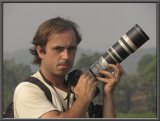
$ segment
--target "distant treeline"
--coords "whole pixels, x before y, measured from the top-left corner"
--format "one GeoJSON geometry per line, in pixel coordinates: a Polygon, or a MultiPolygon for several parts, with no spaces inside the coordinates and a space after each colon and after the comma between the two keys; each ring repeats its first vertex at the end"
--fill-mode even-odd
{"type": "MultiPolygon", "coordinates": [[[[121,64],[126,71],[126,72],[131,73],[136,73],[137,71],[137,63],[143,55],[148,54],[155,55],[156,53],[156,48],[150,48],[142,49],[144,48],[139,48],[136,52],[132,54],[121,63],[121,64]]],[[[31,62],[33,61],[34,56],[30,54],[29,50],[27,49],[21,49],[13,52],[8,53],[4,53],[3,56],[4,60],[9,59],[9,60],[13,58],[14,58],[16,64],[22,63],[25,64],[30,65],[32,71],[36,72],[39,68],[37,65],[33,65],[31,62]]],[[[96,54],[96,49],[95,51],[91,50],[85,50],[78,47],[77,54],[76,52],[75,65],[79,59],[80,59],[82,54],[89,55],[87,56],[91,55],[92,56],[95,52],[96,54]]],[[[105,52],[99,52],[97,53],[101,53],[102,56],[105,52]]]]}
{"type": "MultiPolygon", "coordinates": [[[[123,77],[122,77],[114,93],[115,103],[116,112],[119,113],[128,113],[132,112],[136,113],[143,112],[151,112],[156,115],[157,110],[156,106],[157,94],[157,90],[156,86],[157,82],[156,75],[157,75],[156,68],[156,55],[145,54],[138,62],[137,65],[137,74],[128,74],[126,71],[123,77]]],[[[15,87],[26,78],[32,74],[34,74],[33,73],[30,66],[26,64],[16,64],[14,59],[6,59],[4,60],[3,61],[3,111],[5,111],[6,107],[9,103],[13,101],[13,95],[15,87]]],[[[87,69],[94,61],[98,59],[101,55],[100,53],[93,53],[95,54],[89,56],[85,54],[82,54],[79,59],[75,64],[73,68],[74,69],[80,69],[83,71],[87,69]]],[[[102,90],[101,92],[94,100],[95,103],[97,103],[101,104],[103,101],[102,96],[103,98],[102,90]]],[[[98,83],[98,85],[101,90],[102,83],[98,83]]]]}
{"type": "MultiPolygon", "coordinates": [[[[153,55],[147,54],[143,56],[142,57],[138,62],[137,65],[137,74],[129,74],[124,70],[125,72],[116,88],[114,98],[115,98],[115,102],[116,112],[119,113],[127,113],[132,112],[134,113],[151,112],[156,115],[157,110],[157,106],[156,102],[157,98],[157,83],[156,74],[157,76],[156,67],[157,69],[156,62],[156,55],[153,55]]],[[[74,67],[75,69],[77,68],[83,70],[89,69],[88,68],[89,66],[94,63],[94,61],[98,59],[101,55],[102,54],[96,53],[90,56],[89,56],[85,54],[82,54],[80,59],[77,62],[74,67]]],[[[102,100],[103,95],[101,90],[101,94],[94,99],[95,102],[101,104],[103,100],[103,98],[102,100]]],[[[99,84],[99,88],[101,88],[102,84],[100,82],[99,84]]]]}

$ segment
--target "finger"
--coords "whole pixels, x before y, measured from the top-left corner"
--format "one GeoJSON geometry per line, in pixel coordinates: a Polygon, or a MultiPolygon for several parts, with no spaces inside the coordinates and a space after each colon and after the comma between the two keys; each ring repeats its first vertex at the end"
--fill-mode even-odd
{"type": "Polygon", "coordinates": [[[116,64],[120,70],[122,76],[123,72],[124,74],[124,69],[122,67],[119,63],[116,64]]]}
{"type": "Polygon", "coordinates": [[[85,73],[82,73],[81,77],[84,78],[89,74],[87,72],[83,72],[85,73]]]}
{"type": "Polygon", "coordinates": [[[85,71],[80,79],[79,84],[81,81],[81,84],[82,82],[85,87],[89,84],[89,85],[93,85],[92,84],[94,80],[93,77],[92,77],[86,72],[85,71]]]}
{"type": "Polygon", "coordinates": [[[89,80],[94,77],[90,76],[87,72],[84,72],[82,78],[88,80],[89,80]]]}
{"type": "Polygon", "coordinates": [[[94,83],[93,81],[92,87],[95,88],[96,88],[98,84],[99,83],[95,81],[94,83]]]}
{"type": "Polygon", "coordinates": [[[119,78],[123,75],[124,71],[122,67],[121,67],[119,63],[115,64],[117,65],[109,64],[109,66],[115,70],[115,72],[114,76],[118,78],[119,78]]]}
{"type": "Polygon", "coordinates": [[[93,80],[94,78],[88,74],[85,79],[88,80],[93,80]]]}
{"type": "Polygon", "coordinates": [[[102,70],[98,72],[104,75],[110,77],[108,78],[113,78],[114,76],[111,72],[105,71],[102,71],[102,70]]]}
{"type": "Polygon", "coordinates": [[[96,89],[97,85],[98,87],[98,82],[94,82],[92,85],[92,88],[95,89],[96,89]]]}
{"type": "Polygon", "coordinates": [[[118,79],[119,78],[123,75],[124,71],[122,67],[121,68],[120,64],[117,63],[116,65],[119,70],[119,71],[116,72],[115,75],[118,79]]]}
{"type": "Polygon", "coordinates": [[[105,84],[109,85],[109,87],[113,87],[116,83],[117,85],[117,80],[109,79],[98,77],[97,78],[97,79],[103,82],[103,86],[104,88],[105,84]]]}
{"type": "Polygon", "coordinates": [[[96,77],[98,80],[103,82],[108,83],[109,81],[109,79],[104,78],[100,77],[96,77]]]}
{"type": "MultiPolygon", "coordinates": [[[[79,80],[81,81],[84,80],[87,76],[88,75],[87,72],[83,72],[85,73],[81,73],[83,74],[81,75],[79,80]]],[[[79,81],[78,80],[78,82],[79,82],[79,81]]]]}
{"type": "Polygon", "coordinates": [[[96,88],[98,84],[97,82],[94,82],[91,87],[90,90],[91,93],[92,91],[92,96],[93,98],[96,92],[96,88]]]}
{"type": "Polygon", "coordinates": [[[119,67],[117,67],[119,66],[112,64],[107,65],[115,70],[115,74],[119,73],[120,71],[119,67]]]}
{"type": "Polygon", "coordinates": [[[96,78],[91,77],[90,79],[92,82],[96,82],[96,78]]]}
{"type": "Polygon", "coordinates": [[[96,82],[94,78],[91,78],[91,79],[87,81],[88,86],[93,86],[95,82],[96,82]]]}

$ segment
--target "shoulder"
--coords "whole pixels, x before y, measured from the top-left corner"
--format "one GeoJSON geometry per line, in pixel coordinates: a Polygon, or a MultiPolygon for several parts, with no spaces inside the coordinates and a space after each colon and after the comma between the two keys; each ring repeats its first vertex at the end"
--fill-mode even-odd
{"type": "MultiPolygon", "coordinates": [[[[34,84],[30,82],[24,81],[20,83],[19,83],[15,89],[14,94],[14,98],[17,98],[19,96],[23,96],[21,97],[32,95],[36,95],[34,94],[38,95],[36,94],[45,95],[43,91],[35,84],[34,84]]],[[[31,76],[34,77],[40,80],[38,77],[39,77],[38,74],[38,72],[33,75],[31,76]]],[[[37,79],[36,81],[38,81],[37,79]]]]}
{"type": "Polygon", "coordinates": [[[21,82],[16,88],[14,94],[14,100],[23,100],[34,99],[34,97],[37,98],[38,96],[43,97],[45,97],[45,95],[43,91],[36,85],[29,82],[21,82]]]}
{"type": "Polygon", "coordinates": [[[22,82],[19,84],[18,85],[15,89],[15,93],[21,92],[23,92],[21,91],[26,92],[34,90],[39,90],[39,87],[36,85],[32,83],[28,82],[22,82]]]}
{"type": "MultiPolygon", "coordinates": [[[[19,92],[21,89],[21,91],[25,89],[25,90],[32,89],[39,89],[38,86],[30,82],[25,81],[28,80],[30,77],[26,78],[25,80],[18,84],[15,90],[15,92],[19,92]]],[[[40,77],[39,71],[38,71],[34,74],[30,76],[33,77],[34,77],[38,79],[38,80],[42,80],[40,77]]]]}
{"type": "Polygon", "coordinates": [[[14,113],[15,117],[24,118],[37,118],[44,114],[45,113],[52,110],[56,110],[55,106],[54,108],[53,106],[47,98],[44,92],[36,85],[29,82],[22,82],[16,87],[14,95],[14,113]]]}

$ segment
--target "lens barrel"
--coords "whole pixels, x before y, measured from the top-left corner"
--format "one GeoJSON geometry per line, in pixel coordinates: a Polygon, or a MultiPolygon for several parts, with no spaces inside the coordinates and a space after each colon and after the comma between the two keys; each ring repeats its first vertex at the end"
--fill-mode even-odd
{"type": "Polygon", "coordinates": [[[87,72],[92,76],[94,77],[98,76],[102,76],[97,72],[100,70],[107,70],[108,66],[108,64],[113,64],[120,63],[125,59],[131,54],[133,53],[146,42],[150,38],[147,35],[141,28],[137,23],[133,28],[132,28],[117,41],[105,54],[98,59],[95,63],[90,66],[87,72]]]}

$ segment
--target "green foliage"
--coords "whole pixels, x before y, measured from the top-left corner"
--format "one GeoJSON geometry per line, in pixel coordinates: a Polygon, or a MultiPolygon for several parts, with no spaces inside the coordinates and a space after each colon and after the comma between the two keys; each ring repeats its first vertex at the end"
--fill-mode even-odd
{"type": "MultiPolygon", "coordinates": [[[[156,69],[156,56],[149,55],[147,54],[142,57],[138,63],[138,66],[137,71],[140,73],[135,75],[131,74],[124,74],[116,88],[114,94],[115,102],[115,106],[118,118],[155,118],[156,116],[156,104],[157,96],[156,98],[157,92],[157,82],[156,78],[157,74],[156,69]]],[[[13,97],[14,90],[18,83],[19,83],[32,74],[30,66],[22,64],[15,64],[14,59],[10,59],[12,60],[4,60],[3,63],[3,102],[4,108],[12,101],[13,97]]],[[[83,54],[82,53],[81,57],[74,66],[74,69],[79,69],[83,71],[89,68],[102,54],[98,53],[96,53],[90,56],[83,54]]],[[[93,101],[102,105],[103,99],[102,89],[101,92],[93,101]]],[[[98,86],[101,90],[102,83],[98,83],[98,86]]]]}
{"type": "Polygon", "coordinates": [[[115,104],[117,112],[121,112],[126,113],[130,111],[131,109],[131,105],[132,103],[131,98],[132,96],[135,92],[137,88],[138,76],[136,75],[131,75],[127,74],[129,75],[124,75],[123,78],[122,78],[117,86],[117,88],[115,90],[115,96],[114,94],[115,100],[115,104]]]}
{"type": "Polygon", "coordinates": [[[19,83],[29,76],[30,76],[32,72],[31,73],[31,69],[30,66],[22,64],[16,64],[14,60],[15,59],[11,59],[9,60],[4,60],[3,63],[3,99],[4,111],[6,107],[10,102],[14,101],[13,100],[13,95],[15,88],[18,84],[19,83]]]}
{"type": "Polygon", "coordinates": [[[138,66],[137,70],[139,73],[143,73],[144,69],[148,64],[149,63],[155,58],[151,55],[147,54],[143,56],[138,62],[138,66]]]}
{"type": "MultiPolygon", "coordinates": [[[[155,118],[156,116],[156,94],[157,96],[156,87],[157,82],[156,77],[156,56],[146,54],[139,60],[137,64],[138,66],[137,71],[140,73],[136,74],[129,74],[125,73],[123,77],[121,79],[115,90],[114,94],[115,108],[119,118],[145,118],[149,117],[150,118],[155,118]]],[[[80,69],[83,71],[87,69],[91,65],[102,55],[98,53],[92,54],[94,55],[89,56],[85,54],[82,54],[80,59],[77,62],[74,67],[76,69],[80,69]]],[[[94,100],[94,102],[101,104],[103,103],[103,98],[102,89],[101,92],[94,100]]],[[[98,83],[98,86],[101,90],[101,83],[98,83]]]]}
{"type": "Polygon", "coordinates": [[[117,118],[156,118],[157,117],[155,113],[150,112],[146,112],[138,113],[128,112],[130,113],[117,113],[117,118]]]}
{"type": "Polygon", "coordinates": [[[82,54],[80,58],[74,66],[73,68],[79,69],[83,71],[89,68],[89,66],[90,66],[102,55],[98,53],[96,53],[90,56],[86,55],[87,54],[82,54]]]}
{"type": "Polygon", "coordinates": [[[139,63],[143,63],[144,61],[145,64],[145,67],[141,68],[141,78],[143,78],[143,81],[141,81],[142,88],[143,92],[147,95],[146,104],[146,106],[149,108],[147,109],[153,112],[156,112],[156,108],[157,104],[156,106],[157,94],[157,90],[156,86],[157,88],[156,72],[156,56],[147,55],[143,57],[139,62],[139,63]],[[146,61],[147,58],[151,61],[146,61]],[[145,62],[147,62],[146,64],[145,62]]]}

